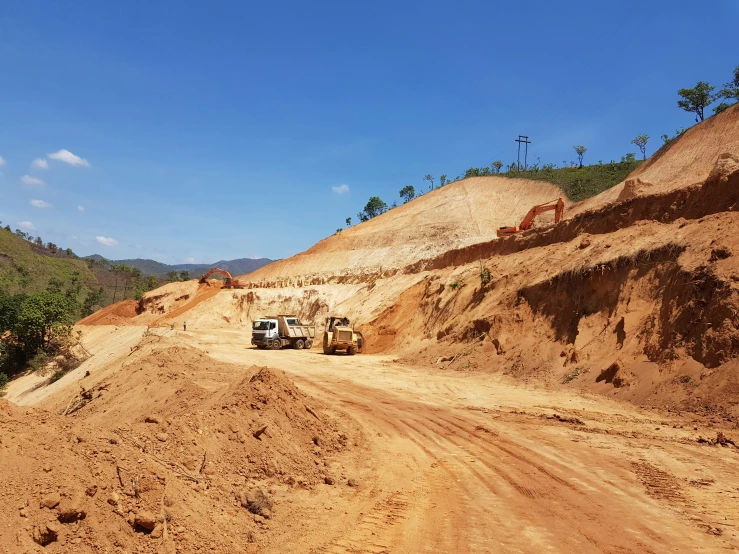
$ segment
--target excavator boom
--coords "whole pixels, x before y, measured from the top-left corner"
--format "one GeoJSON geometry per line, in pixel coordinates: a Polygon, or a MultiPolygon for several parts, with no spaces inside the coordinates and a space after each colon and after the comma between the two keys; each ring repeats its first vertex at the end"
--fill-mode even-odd
{"type": "Polygon", "coordinates": [[[501,227],[497,232],[497,237],[504,237],[509,236],[531,229],[535,219],[538,215],[550,211],[555,211],[555,224],[560,222],[564,215],[564,203],[561,197],[555,201],[552,201],[532,207],[522,220],[521,224],[517,227],[501,227]]]}
{"type": "Polygon", "coordinates": [[[205,283],[210,276],[215,275],[222,275],[224,278],[224,288],[244,288],[246,285],[246,283],[232,277],[230,273],[226,270],[214,267],[205,274],[199,277],[199,283],[205,283]]]}

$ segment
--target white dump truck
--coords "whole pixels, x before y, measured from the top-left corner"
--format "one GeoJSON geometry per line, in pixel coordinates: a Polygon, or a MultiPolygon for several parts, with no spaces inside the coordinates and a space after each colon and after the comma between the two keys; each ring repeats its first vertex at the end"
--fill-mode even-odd
{"type": "Polygon", "coordinates": [[[286,346],[296,349],[308,349],[312,347],[316,332],[316,325],[306,325],[301,323],[295,315],[276,315],[258,319],[253,322],[251,343],[261,349],[271,348],[276,350],[286,346]]]}

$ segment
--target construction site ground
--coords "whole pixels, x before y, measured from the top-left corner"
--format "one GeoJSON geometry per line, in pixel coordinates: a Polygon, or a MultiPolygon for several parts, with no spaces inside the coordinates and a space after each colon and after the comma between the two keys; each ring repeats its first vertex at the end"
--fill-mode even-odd
{"type": "MultiPolygon", "coordinates": [[[[446,369],[443,363],[427,367],[407,366],[385,355],[325,356],[319,351],[260,351],[249,345],[249,333],[224,330],[202,331],[101,326],[87,327],[84,342],[94,357],[56,383],[42,388],[27,379],[14,382],[7,397],[18,404],[32,403],[51,411],[1,413],[3,465],[8,468],[18,448],[27,454],[18,471],[36,485],[3,490],[1,542],[5,551],[94,552],[106,547],[118,552],[225,552],[237,547],[250,552],[340,553],[501,552],[724,552],[739,549],[739,455],[736,447],[711,444],[720,432],[729,436],[737,430],[706,417],[647,410],[588,394],[523,385],[503,375],[446,369]],[[246,482],[261,484],[274,498],[271,519],[253,518],[229,492],[245,481],[242,461],[207,440],[210,435],[231,434],[234,425],[249,426],[248,418],[228,419],[229,391],[238,391],[259,367],[274,367],[316,402],[314,411],[330,432],[312,445],[310,433],[297,439],[290,425],[305,426],[304,419],[271,420],[267,436],[258,441],[247,433],[246,440],[266,447],[267,462],[286,448],[278,436],[282,432],[308,452],[297,453],[313,466],[314,448],[323,449],[315,476],[297,462],[283,459],[281,471],[248,476],[246,482]],[[153,539],[126,522],[137,515],[108,502],[113,491],[123,499],[133,472],[144,480],[148,471],[155,475],[156,498],[133,500],[165,511],[170,531],[153,539]],[[40,507],[52,490],[87,503],[88,519],[61,526],[58,540],[42,549],[29,540],[37,525],[56,512],[40,507]],[[202,449],[211,452],[209,482],[193,483],[176,470],[179,466],[163,464],[182,432],[180,446],[198,443],[190,473],[197,474],[202,449]],[[86,458],[96,457],[90,473],[59,455],[48,473],[39,470],[54,441],[86,458]],[[93,392],[90,402],[65,418],[55,414],[69,409],[69,392],[80,385],[93,392]],[[47,430],[56,418],[64,431],[56,438],[45,436],[25,419],[41,418],[47,430]],[[176,413],[164,414],[165,406],[186,405],[190,387],[197,386],[196,402],[176,413]],[[164,385],[142,394],[154,381],[153,369],[169,376],[164,385]],[[129,339],[113,343],[105,337],[124,330],[129,339]],[[25,425],[13,437],[7,432],[14,421],[25,425]],[[81,492],[93,487],[100,492],[91,499],[81,492]],[[106,359],[106,365],[91,366],[95,359],[106,359]],[[125,467],[120,485],[116,468],[125,467]],[[337,434],[348,439],[331,445],[337,434]]],[[[263,463],[253,451],[253,462],[263,463]]]]}

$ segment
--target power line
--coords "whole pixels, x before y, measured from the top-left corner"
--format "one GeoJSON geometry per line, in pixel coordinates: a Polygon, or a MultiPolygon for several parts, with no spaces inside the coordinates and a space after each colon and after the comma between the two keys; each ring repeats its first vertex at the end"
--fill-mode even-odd
{"type": "Polygon", "coordinates": [[[527,140],[530,138],[527,136],[519,135],[517,139],[514,141],[518,143],[518,171],[522,170],[521,169],[520,162],[520,157],[521,143],[525,144],[525,161],[524,168],[527,169],[527,158],[528,144],[531,144],[531,141],[527,140]]]}

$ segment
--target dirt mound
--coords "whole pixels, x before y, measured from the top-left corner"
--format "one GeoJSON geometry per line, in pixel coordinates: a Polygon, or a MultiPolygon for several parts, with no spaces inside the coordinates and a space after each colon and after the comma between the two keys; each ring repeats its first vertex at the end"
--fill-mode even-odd
{"type": "Polygon", "coordinates": [[[138,302],[134,300],[125,300],[103,308],[81,320],[76,324],[81,325],[126,325],[133,324],[132,319],[138,315],[138,302]]]}
{"type": "Polygon", "coordinates": [[[19,522],[18,526],[0,528],[0,543],[31,549],[35,541],[61,551],[92,552],[121,549],[142,552],[196,552],[207,546],[210,552],[244,551],[250,544],[269,544],[274,538],[270,521],[289,517],[291,491],[311,489],[339,476],[333,474],[332,459],[353,444],[344,426],[319,403],[298,390],[284,375],[268,368],[232,366],[190,348],[171,344],[157,336],[148,336],[123,363],[84,377],[41,403],[51,412],[0,405],[1,468],[21,477],[3,491],[2,520],[19,522]]]}

